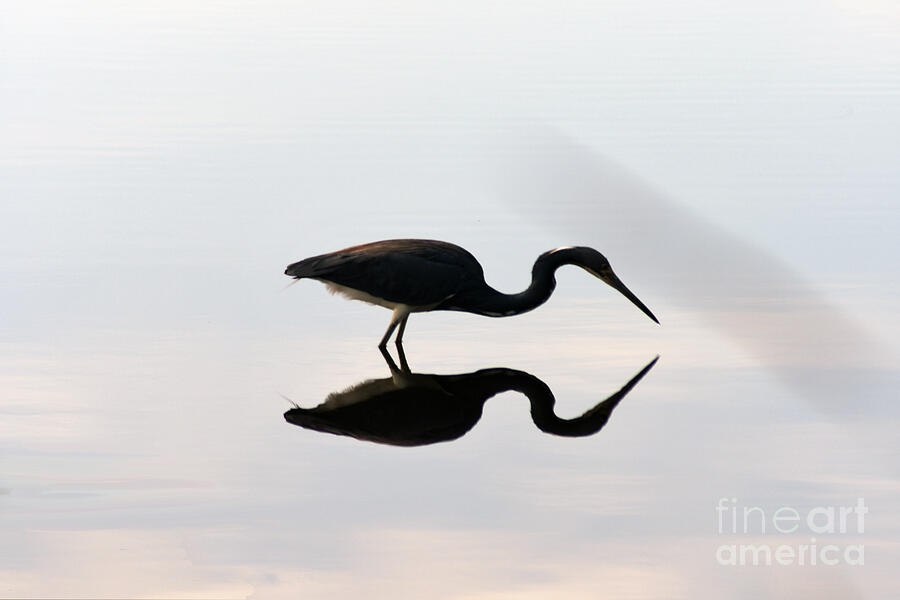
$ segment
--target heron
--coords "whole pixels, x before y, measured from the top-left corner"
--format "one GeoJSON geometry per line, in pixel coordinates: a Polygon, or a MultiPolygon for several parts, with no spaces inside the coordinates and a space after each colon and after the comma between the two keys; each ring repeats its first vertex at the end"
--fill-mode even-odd
{"type": "Polygon", "coordinates": [[[467,312],[490,317],[503,317],[521,314],[532,310],[547,301],[556,286],[555,271],[563,265],[579,266],[620,292],[658,325],[658,319],[618,278],[603,255],[593,248],[581,246],[562,247],[541,254],[534,263],[531,283],[526,290],[515,294],[506,294],[496,290],[486,283],[482,266],[474,256],[460,246],[443,241],[420,239],[396,239],[367,243],[312,257],[290,264],[284,274],[297,280],[308,278],[323,282],[330,292],[390,309],[392,316],[388,327],[377,347],[384,348],[396,329],[396,344],[401,345],[408,318],[412,313],[442,310],[467,312]]]}
{"type": "Polygon", "coordinates": [[[659,357],[655,358],[616,392],[575,418],[562,418],[555,413],[556,400],[552,391],[545,382],[528,372],[506,368],[489,368],[470,373],[443,375],[409,372],[408,367],[398,370],[386,350],[381,350],[391,370],[392,377],[362,381],[342,391],[330,394],[323,403],[310,409],[296,406],[283,414],[286,422],[311,430],[352,437],[360,440],[397,446],[412,447],[451,441],[462,437],[478,423],[482,416],[484,406],[489,399],[507,391],[521,392],[529,399],[533,423],[544,433],[566,437],[584,437],[596,434],[607,424],[613,411],[621,401],[655,365],[659,357]]]}

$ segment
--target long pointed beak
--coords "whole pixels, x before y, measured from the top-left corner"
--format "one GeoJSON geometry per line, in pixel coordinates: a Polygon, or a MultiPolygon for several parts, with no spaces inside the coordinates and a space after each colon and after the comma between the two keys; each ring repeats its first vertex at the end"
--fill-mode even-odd
{"type": "Polygon", "coordinates": [[[622,282],[615,274],[610,273],[601,277],[605,282],[625,296],[627,298],[644,313],[655,322],[659,324],[658,320],[653,314],[622,282]]]}

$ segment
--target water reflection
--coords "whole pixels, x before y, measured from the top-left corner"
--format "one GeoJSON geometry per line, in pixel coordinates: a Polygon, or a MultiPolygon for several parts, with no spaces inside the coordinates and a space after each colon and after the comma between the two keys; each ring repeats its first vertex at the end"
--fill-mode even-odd
{"type": "Polygon", "coordinates": [[[379,443],[400,446],[419,446],[458,439],[474,427],[481,417],[485,402],[497,394],[508,391],[517,391],[529,398],[534,424],[545,433],[570,437],[582,437],[598,433],[608,421],[614,408],[655,364],[659,357],[654,358],[619,390],[580,416],[572,419],[562,419],[554,413],[555,398],[551,390],[542,380],[527,372],[506,368],[487,368],[470,373],[447,375],[412,373],[400,347],[400,369],[387,352],[381,350],[392,374],[388,378],[364,380],[340,392],[330,394],[323,403],[313,408],[294,407],[283,415],[289,423],[308,429],[379,443]]]}

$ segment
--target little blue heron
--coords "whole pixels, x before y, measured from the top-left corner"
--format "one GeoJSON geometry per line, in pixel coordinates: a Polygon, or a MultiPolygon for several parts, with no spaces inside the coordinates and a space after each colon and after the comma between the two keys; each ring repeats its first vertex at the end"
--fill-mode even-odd
{"type": "Polygon", "coordinates": [[[436,240],[398,239],[363,244],[301,260],[288,266],[284,273],[296,279],[308,278],[323,281],[331,292],[391,309],[393,313],[389,326],[379,344],[383,348],[398,325],[396,344],[400,345],[408,317],[411,313],[438,310],[453,310],[494,317],[512,316],[532,310],[548,299],[556,285],[554,274],[557,268],[569,264],[579,266],[620,292],[655,322],[660,323],[651,312],[614,274],[607,259],[600,252],[588,247],[564,247],[549,251],[539,256],[533,265],[531,285],[519,294],[504,294],[490,287],[485,281],[482,267],[473,255],[457,245],[436,240]]]}

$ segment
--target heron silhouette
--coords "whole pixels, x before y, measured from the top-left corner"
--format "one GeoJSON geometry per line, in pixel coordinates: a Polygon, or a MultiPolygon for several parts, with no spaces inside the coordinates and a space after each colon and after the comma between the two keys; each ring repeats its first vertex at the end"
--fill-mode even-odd
{"type": "Polygon", "coordinates": [[[312,408],[303,408],[297,405],[283,414],[287,422],[310,430],[355,438],[359,440],[396,446],[415,447],[458,439],[474,427],[482,417],[484,404],[491,398],[506,391],[520,392],[528,398],[532,420],[543,433],[566,437],[584,437],[596,434],[606,425],[618,404],[655,365],[659,357],[654,358],[616,392],[575,418],[561,418],[555,412],[556,398],[546,383],[528,372],[505,368],[489,368],[470,373],[447,375],[416,373],[410,371],[401,347],[400,356],[402,368],[398,368],[385,349],[381,351],[391,371],[391,377],[361,381],[343,391],[330,394],[324,402],[312,408]]]}
{"type": "Polygon", "coordinates": [[[660,323],[649,309],[625,286],[612,270],[608,260],[598,251],[588,247],[564,247],[542,253],[533,264],[531,285],[521,293],[507,294],[495,290],[485,282],[483,268],[472,254],[457,245],[441,241],[413,239],[399,239],[368,243],[305,259],[287,266],[284,274],[297,279],[309,278],[324,282],[331,292],[391,309],[393,313],[390,323],[378,346],[383,348],[398,327],[396,343],[400,345],[410,313],[440,310],[462,311],[492,317],[502,317],[522,314],[543,304],[550,296],[555,287],[555,270],[564,265],[579,266],[620,292],[655,322],[660,323]]]}

